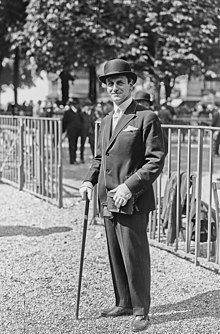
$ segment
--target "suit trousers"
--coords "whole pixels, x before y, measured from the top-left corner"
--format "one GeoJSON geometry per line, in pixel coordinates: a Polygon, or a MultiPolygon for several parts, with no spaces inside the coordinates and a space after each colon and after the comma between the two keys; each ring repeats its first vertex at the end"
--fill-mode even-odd
{"type": "Polygon", "coordinates": [[[69,156],[70,162],[71,164],[76,162],[76,155],[77,149],[78,139],[80,135],[80,131],[77,129],[72,129],[74,130],[70,133],[68,133],[69,150],[69,156]]]}
{"type": "Polygon", "coordinates": [[[214,154],[219,155],[219,151],[220,141],[220,132],[219,132],[215,140],[214,141],[214,154]]]}
{"type": "Polygon", "coordinates": [[[127,215],[118,213],[114,213],[114,219],[104,218],[107,241],[109,259],[111,271],[116,302],[116,306],[129,308],[133,308],[133,315],[147,315],[150,307],[150,282],[151,278],[150,265],[150,257],[148,239],[147,234],[148,214],[135,213],[132,215],[127,215]]]}

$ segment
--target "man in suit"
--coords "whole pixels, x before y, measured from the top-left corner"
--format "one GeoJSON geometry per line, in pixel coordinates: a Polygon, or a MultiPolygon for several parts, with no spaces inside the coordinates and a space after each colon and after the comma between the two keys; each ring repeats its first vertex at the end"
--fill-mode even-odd
{"type": "MultiPolygon", "coordinates": [[[[213,135],[214,143],[214,155],[217,157],[219,157],[219,153],[220,137],[220,133],[219,131],[215,131],[213,135]]],[[[212,124],[210,124],[214,127],[220,127],[220,108],[218,108],[216,113],[215,113],[213,117],[212,124]]]]}
{"type": "MultiPolygon", "coordinates": [[[[137,91],[135,95],[135,101],[136,101],[146,107],[147,110],[149,110],[149,109],[155,112],[158,116],[161,122],[162,123],[163,123],[158,112],[159,111],[154,110],[153,102],[151,99],[151,98],[150,94],[146,92],[141,90],[142,91],[137,91]]],[[[165,156],[167,155],[168,151],[168,130],[167,128],[163,128],[163,134],[165,150],[165,156]]]]}
{"type": "Polygon", "coordinates": [[[70,99],[67,104],[65,108],[65,110],[62,122],[62,127],[63,133],[66,132],[67,134],[69,146],[69,158],[70,164],[76,164],[76,158],[77,148],[78,138],[80,137],[82,128],[82,120],[80,114],[81,110],[80,112],[79,102],[77,99],[73,100],[70,99]]]}
{"type": "Polygon", "coordinates": [[[135,96],[135,100],[139,103],[145,106],[148,110],[152,108],[152,103],[150,94],[144,91],[140,90],[136,92],[135,96]]]}
{"type": "Polygon", "coordinates": [[[95,122],[95,118],[93,106],[90,104],[86,104],[82,109],[81,115],[82,119],[82,126],[81,137],[80,154],[80,158],[82,163],[84,163],[84,155],[85,143],[88,136],[91,151],[94,158],[94,145],[95,122]]]}
{"type": "Polygon", "coordinates": [[[80,189],[80,193],[83,199],[91,199],[93,187],[98,183],[98,191],[100,212],[104,219],[110,265],[115,296],[115,305],[101,311],[101,315],[107,317],[113,317],[134,314],[131,326],[132,331],[137,332],[147,328],[149,320],[148,315],[150,304],[150,258],[147,231],[148,218],[149,212],[155,208],[155,203],[152,184],[161,172],[164,164],[164,145],[161,125],[156,114],[134,101],[131,96],[131,92],[136,81],[137,77],[126,61],[119,59],[114,59],[107,62],[104,67],[104,74],[99,77],[100,81],[106,85],[107,92],[113,102],[113,110],[103,119],[101,123],[96,155],[86,177],[80,189]],[[107,205],[107,194],[110,190],[112,194],[114,203],[119,212],[113,212],[107,205]],[[134,210],[132,214],[124,214],[125,206],[134,198],[134,210]]]}

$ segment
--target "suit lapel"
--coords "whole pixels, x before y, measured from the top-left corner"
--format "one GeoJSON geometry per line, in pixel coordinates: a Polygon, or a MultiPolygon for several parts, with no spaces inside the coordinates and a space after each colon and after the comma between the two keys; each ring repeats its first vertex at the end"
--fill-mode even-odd
{"type": "MultiPolygon", "coordinates": [[[[126,125],[126,124],[130,122],[131,119],[135,117],[137,104],[135,101],[132,101],[132,102],[123,114],[119,120],[111,137],[112,138],[108,137],[106,138],[110,138],[109,145],[108,143],[107,150],[108,150],[118,135],[126,125]]],[[[111,133],[111,121],[107,123],[110,123],[109,128],[110,129],[106,128],[106,132],[107,131],[109,130],[110,131],[105,134],[107,135],[111,133]]],[[[111,115],[111,119],[112,119],[113,113],[112,111],[109,116],[111,115]]]]}
{"type": "Polygon", "coordinates": [[[111,111],[106,117],[105,126],[104,135],[107,142],[107,146],[109,141],[110,140],[111,134],[112,121],[113,111],[111,111]]]}

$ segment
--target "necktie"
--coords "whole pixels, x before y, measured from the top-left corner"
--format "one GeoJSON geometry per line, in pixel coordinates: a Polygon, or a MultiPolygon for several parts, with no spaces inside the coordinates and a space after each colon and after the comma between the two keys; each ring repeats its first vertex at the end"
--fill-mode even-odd
{"type": "Polygon", "coordinates": [[[120,117],[121,111],[119,108],[114,112],[113,117],[112,128],[112,132],[113,132],[117,124],[120,117]]]}

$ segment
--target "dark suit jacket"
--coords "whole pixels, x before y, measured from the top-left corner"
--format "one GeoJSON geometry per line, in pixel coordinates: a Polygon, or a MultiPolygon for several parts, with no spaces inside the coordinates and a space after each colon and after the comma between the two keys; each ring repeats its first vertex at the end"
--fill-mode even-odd
{"type": "Polygon", "coordinates": [[[136,199],[136,207],[139,212],[149,212],[155,208],[155,203],[152,184],[161,172],[164,164],[164,145],[163,134],[160,122],[157,116],[154,112],[145,109],[145,107],[133,101],[132,102],[120,119],[112,135],[111,134],[112,119],[113,111],[108,114],[102,121],[100,128],[97,153],[86,177],[84,181],[90,181],[94,186],[98,181],[98,186],[99,204],[106,204],[106,197],[107,191],[112,189],[125,182],[128,187],[136,199]]]}
{"type": "Polygon", "coordinates": [[[220,113],[218,112],[216,112],[213,117],[212,124],[212,126],[216,127],[220,127],[220,113]]]}
{"type": "Polygon", "coordinates": [[[79,109],[76,111],[72,110],[71,107],[65,111],[62,122],[62,128],[63,132],[67,131],[67,133],[68,137],[74,135],[74,132],[76,132],[79,134],[80,134],[82,127],[82,120],[80,115],[80,111],[79,109]]]}

